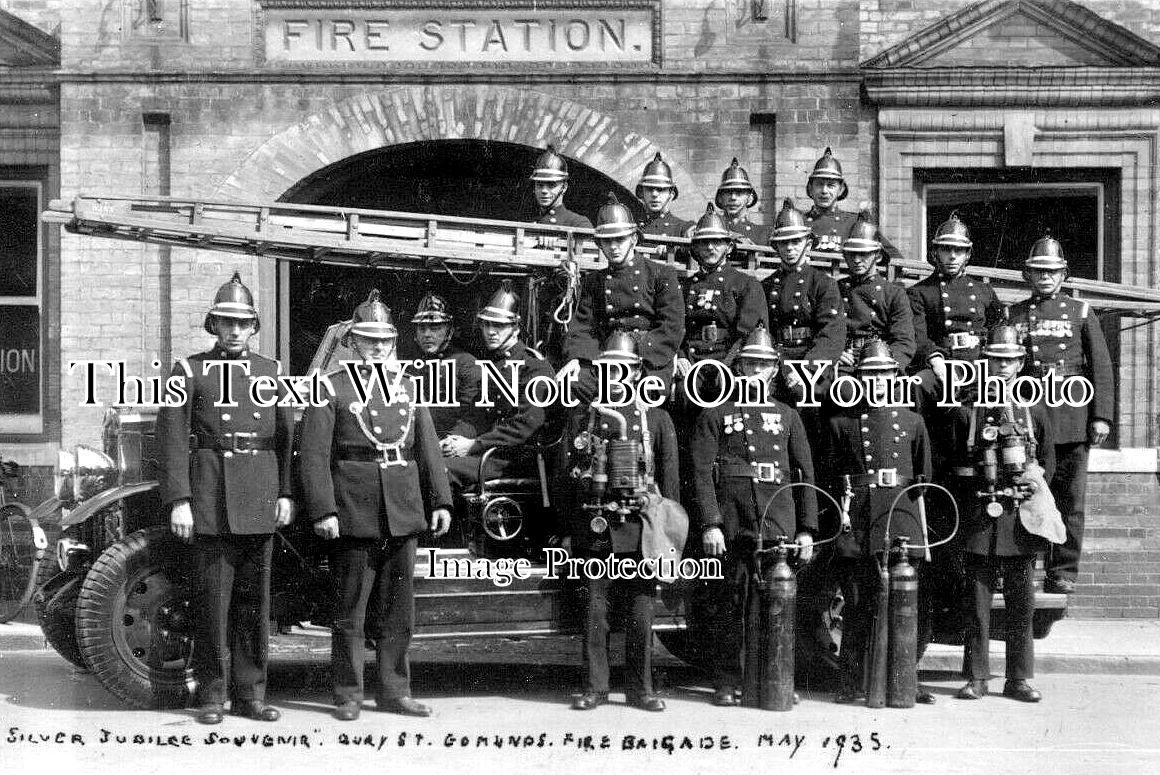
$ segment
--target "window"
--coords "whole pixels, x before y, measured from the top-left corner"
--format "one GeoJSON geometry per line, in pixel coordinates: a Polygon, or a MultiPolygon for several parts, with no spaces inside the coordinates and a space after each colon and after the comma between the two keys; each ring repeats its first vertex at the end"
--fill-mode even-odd
{"type": "Polygon", "coordinates": [[[44,273],[39,215],[42,208],[42,187],[40,181],[18,180],[0,180],[0,434],[37,434],[43,432],[44,381],[41,313],[42,309],[44,273]]]}

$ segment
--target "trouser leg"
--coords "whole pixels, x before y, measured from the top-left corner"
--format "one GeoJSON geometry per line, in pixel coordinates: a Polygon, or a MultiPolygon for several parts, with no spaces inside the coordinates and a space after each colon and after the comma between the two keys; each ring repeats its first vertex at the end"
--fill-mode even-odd
{"type": "Polygon", "coordinates": [[[198,594],[194,649],[191,662],[198,681],[198,703],[203,704],[224,704],[227,698],[226,677],[230,675],[229,634],[229,617],[234,570],[228,547],[229,537],[194,535],[194,547],[198,594]]]}
{"type": "Polygon", "coordinates": [[[375,571],[371,563],[370,554],[374,547],[374,541],[366,539],[338,538],[331,549],[332,592],[334,604],[335,618],[332,626],[331,665],[334,700],[337,705],[346,702],[361,702],[364,697],[363,684],[365,657],[365,636],[364,627],[367,602],[373,584],[375,571]]]}
{"type": "Polygon", "coordinates": [[[746,592],[749,576],[747,551],[734,548],[727,552],[723,566],[723,580],[711,581],[711,613],[710,617],[713,647],[713,681],[715,689],[738,689],[742,684],[742,667],[741,662],[744,639],[744,616],[746,592]]]}
{"type": "Polygon", "coordinates": [[[626,695],[630,698],[653,694],[651,662],[652,652],[652,629],[654,609],[655,583],[640,578],[619,582],[626,585],[625,593],[629,596],[625,626],[626,695]]]}
{"type": "Polygon", "coordinates": [[[1066,529],[1066,540],[1062,545],[1053,545],[1048,557],[1047,570],[1049,576],[1074,581],[1077,575],[1082,547],[1085,522],[1085,505],[1089,446],[1085,443],[1055,445],[1056,467],[1050,484],[1050,488],[1060,512],[1066,529]]]}
{"type": "Polygon", "coordinates": [[[231,665],[231,697],[236,700],[264,700],[266,687],[270,615],[270,583],[273,535],[235,536],[231,543],[234,571],[229,630],[231,665]]]}
{"type": "Polygon", "coordinates": [[[840,586],[844,597],[841,653],[840,658],[844,686],[854,689],[863,687],[865,654],[870,634],[873,628],[876,611],[874,603],[878,580],[874,561],[868,558],[862,559],[844,558],[836,561],[840,586]]]}
{"type": "Polygon", "coordinates": [[[379,619],[380,628],[377,634],[377,660],[379,685],[375,697],[380,701],[409,696],[411,692],[408,653],[414,626],[414,570],[416,557],[417,537],[413,536],[408,538],[388,539],[378,551],[378,571],[373,589],[381,612],[379,619]]]}
{"type": "Polygon", "coordinates": [[[586,607],[586,623],[583,642],[582,661],[585,678],[585,690],[590,692],[607,693],[609,689],[609,664],[608,647],[609,635],[608,612],[611,581],[603,576],[587,579],[585,585],[586,607]]]}
{"type": "Polygon", "coordinates": [[[1029,556],[1003,558],[1003,571],[1004,575],[1003,594],[1006,612],[1006,676],[1007,680],[1028,679],[1034,676],[1034,648],[1033,627],[1034,599],[1033,572],[1034,556],[1029,556]]]}
{"type": "Polygon", "coordinates": [[[989,634],[993,584],[994,568],[989,558],[967,553],[964,557],[965,581],[964,610],[966,625],[963,673],[968,680],[986,680],[990,677],[989,656],[989,634]]]}

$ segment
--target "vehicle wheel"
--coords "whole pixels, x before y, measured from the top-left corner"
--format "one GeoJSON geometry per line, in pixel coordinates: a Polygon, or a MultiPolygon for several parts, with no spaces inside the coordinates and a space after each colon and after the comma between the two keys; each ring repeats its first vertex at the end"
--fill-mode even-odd
{"type": "Polygon", "coordinates": [[[78,668],[88,669],[78,643],[76,627],[76,608],[83,577],[78,574],[58,572],[46,582],[39,586],[34,597],[34,603],[42,633],[50,645],[63,657],[78,668]]]}
{"type": "Polygon", "coordinates": [[[192,649],[193,622],[190,612],[193,594],[188,581],[193,577],[190,551],[164,527],[155,527],[134,533],[105,549],[86,576],[77,602],[77,634],[83,656],[102,685],[117,697],[136,708],[183,707],[189,703],[195,681],[188,662],[192,649]]]}
{"type": "MultiPolygon", "coordinates": [[[[37,557],[36,537],[38,529],[28,518],[26,506],[10,504],[0,508],[0,623],[11,621],[21,612],[34,593],[37,573],[42,561],[37,557]]],[[[39,532],[43,541],[43,531],[39,532]]]]}

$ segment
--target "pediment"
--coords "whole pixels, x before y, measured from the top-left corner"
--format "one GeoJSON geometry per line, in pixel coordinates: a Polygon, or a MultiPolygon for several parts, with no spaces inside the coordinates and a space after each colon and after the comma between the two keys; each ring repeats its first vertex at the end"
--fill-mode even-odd
{"type": "Polygon", "coordinates": [[[54,67],[60,65],[60,43],[58,39],[8,12],[0,10],[0,69],[27,67],[54,67]]]}
{"type": "Polygon", "coordinates": [[[901,68],[1089,67],[1146,67],[1160,65],[1160,48],[1124,28],[1069,0],[986,0],[950,15],[863,63],[861,67],[878,69],[901,68]]]}

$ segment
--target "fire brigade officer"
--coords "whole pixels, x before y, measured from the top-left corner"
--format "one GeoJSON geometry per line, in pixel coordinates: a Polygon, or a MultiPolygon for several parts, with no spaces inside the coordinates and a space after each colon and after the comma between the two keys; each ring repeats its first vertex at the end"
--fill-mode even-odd
{"type": "MultiPolygon", "coordinates": [[[[842,704],[865,699],[863,675],[864,653],[873,627],[875,591],[879,583],[878,564],[894,538],[905,535],[913,545],[926,546],[928,532],[917,507],[917,491],[902,499],[891,514],[891,506],[901,489],[920,481],[929,481],[932,472],[930,442],[921,416],[902,405],[882,406],[865,400],[829,418],[827,450],[833,461],[832,476],[828,486],[835,499],[843,501],[851,530],[840,535],[835,552],[845,603],[841,651],[842,687],[835,699],[842,704]]],[[[863,348],[855,372],[869,390],[888,390],[886,381],[899,375],[902,367],[885,341],[873,338],[863,348]]],[[[920,686],[917,701],[924,704],[934,703],[934,695],[920,686]]],[[[922,562],[923,550],[911,548],[910,557],[913,563],[922,562]]],[[[926,627],[920,628],[920,639],[926,635],[926,627]]]]}
{"type": "MultiPolygon", "coordinates": [[[[831,148],[827,147],[822,156],[816,162],[807,180],[807,195],[813,203],[810,209],[804,216],[805,223],[810,226],[816,240],[813,252],[827,258],[836,265],[842,256],[844,242],[848,239],[858,217],[857,213],[841,210],[837,205],[848,196],[848,189],[840,162],[833,156],[831,148]]],[[[878,239],[882,244],[881,250],[889,256],[897,253],[895,248],[879,234],[878,239]]]]}
{"type": "Polygon", "coordinates": [[[564,197],[569,185],[569,173],[567,161],[549,144],[538,158],[530,177],[533,187],[533,192],[538,211],[535,223],[592,229],[592,223],[588,218],[570,210],[565,206],[564,197]]]}
{"type": "Polygon", "coordinates": [[[218,339],[213,349],[178,361],[171,374],[184,378],[189,399],[182,406],[162,406],[158,412],[156,432],[160,450],[162,502],[169,508],[171,532],[194,545],[198,614],[192,666],[197,677],[197,721],[208,724],[221,723],[228,692],[232,701],[231,713],[256,720],[277,721],[280,711],[265,704],[273,533],[292,519],[291,482],[293,411],[289,406],[266,407],[255,404],[248,389],[251,379],[276,377],[280,364],[250,351],[248,340],[260,328],[251,293],[237,273],[219,289],[203,323],[206,331],[218,339]],[[229,378],[232,397],[221,394],[223,375],[229,378]],[[212,361],[228,362],[214,368],[212,361]]]}
{"type": "Polygon", "coordinates": [[[431,708],[411,698],[408,652],[414,620],[413,579],[418,535],[429,528],[439,537],[450,527],[451,496],[431,416],[425,407],[416,406],[410,380],[394,378],[404,368],[394,355],[397,333],[389,310],[379,299],[378,290],[372,290],[367,300],[357,307],[343,342],[363,359],[358,373],[365,385],[375,379],[371,364],[380,363],[390,384],[373,388],[361,397],[347,370],[332,371],[323,382],[328,393],[325,405],[307,407],[302,424],[299,465],[306,509],[316,534],[329,541],[335,614],[332,630],[331,665],[336,719],[347,721],[358,719],[364,697],[365,632],[366,608],[372,599],[377,615],[371,619],[371,637],[375,639],[378,683],[374,690],[378,710],[413,716],[429,716],[431,708]]]}
{"type": "MultiPolygon", "coordinates": [[[[962,513],[959,544],[965,569],[964,612],[967,622],[963,672],[968,682],[957,694],[959,699],[976,700],[988,693],[990,618],[995,579],[1001,576],[1006,615],[1006,680],[1003,695],[1025,702],[1039,702],[1040,694],[1027,683],[1034,671],[1033,613],[1034,609],[1033,567],[1035,555],[1045,549],[1043,538],[1028,532],[1020,518],[1020,507],[1039,490],[1029,463],[1036,460],[1042,469],[1038,477],[1044,490],[1054,471],[1054,434],[1044,406],[1020,407],[1008,404],[991,407],[979,406],[977,397],[968,396],[961,406],[948,409],[939,426],[948,434],[947,444],[952,453],[951,486],[962,513]]],[[[990,373],[1011,384],[1023,369],[1025,352],[1016,328],[1003,324],[993,328],[983,351],[990,373]]]]}
{"type": "MultiPolygon", "coordinates": [[[[655,489],[664,497],[675,501],[679,493],[677,440],[672,420],[662,408],[648,408],[639,398],[624,409],[589,406],[577,411],[565,437],[571,442],[581,465],[573,469],[571,506],[568,510],[569,538],[564,547],[582,558],[603,558],[610,555],[643,560],[644,527],[639,509],[629,508],[627,501],[636,502],[637,496],[655,482],[655,489]],[[583,468],[584,452],[593,448],[593,437],[606,441],[604,460],[608,486],[596,496],[582,483],[599,481],[599,471],[583,468]],[[639,483],[632,493],[620,493],[619,511],[608,507],[616,496],[616,484],[626,469],[634,470],[639,483]],[[636,460],[619,460],[611,444],[616,439],[633,440],[636,460]],[[604,508],[584,508],[584,502],[604,508]]],[[[586,578],[586,622],[582,658],[586,679],[584,691],[572,701],[575,710],[590,710],[606,702],[609,694],[609,595],[621,594],[626,597],[625,646],[626,704],[651,712],[662,712],[666,705],[653,691],[651,664],[653,615],[657,578],[644,574],[618,580],[600,574],[586,578]]],[[[601,361],[627,365],[629,385],[641,377],[642,360],[637,353],[637,342],[625,332],[613,332],[599,356],[601,361]]]]}
{"type": "Polygon", "coordinates": [[[629,211],[610,193],[607,203],[598,212],[594,239],[608,263],[607,269],[589,272],[582,278],[575,317],[569,326],[564,344],[564,355],[568,362],[561,373],[579,373],[572,394],[584,403],[596,396],[596,377],[591,365],[600,353],[601,343],[616,330],[628,331],[637,343],[645,375],[656,374],[669,384],[676,353],[684,334],[684,301],[676,272],[670,267],[641,257],[635,250],[638,237],[637,227],[629,211]]]}
{"type": "Polygon", "coordinates": [[[692,251],[699,269],[682,283],[685,302],[685,335],[678,360],[677,373],[687,372],[691,365],[707,358],[713,358],[730,364],[749,333],[760,323],[767,327],[768,313],[765,295],[758,281],[749,274],[729,265],[726,260],[734,238],[712,206],[708,205],[705,213],[698,221],[691,235],[692,251]]]}
{"type": "Polygon", "coordinates": [[[715,197],[715,204],[724,212],[726,228],[733,232],[740,240],[759,245],[768,245],[771,230],[768,226],[752,223],[747,212],[758,204],[758,195],[750,180],[747,171],[739,165],[738,159],[734,156],[729,167],[723,172],[715,197]]]}
{"type": "Polygon", "coordinates": [[[934,272],[908,289],[915,331],[916,349],[911,368],[922,378],[916,398],[920,411],[929,418],[931,405],[936,402],[947,378],[947,359],[974,361],[981,351],[981,337],[1001,319],[1003,306],[988,283],[968,276],[964,273],[970,260],[973,245],[968,227],[959,219],[957,213],[952,213],[948,220],[939,226],[932,241],[933,258],[927,259],[935,268],[934,272]]]}
{"type": "MultiPolygon", "coordinates": [[[[771,243],[777,251],[781,262],[778,268],[761,282],[769,303],[769,325],[783,360],[803,360],[833,364],[837,362],[845,344],[846,323],[838,285],[832,278],[810,265],[808,260],[809,248],[814,238],[809,228],[790,200],[786,199],[776,219],[771,243]]],[[[780,396],[788,403],[795,406],[804,394],[805,385],[790,367],[783,365],[782,374],[786,390],[780,396]]],[[[823,375],[818,387],[823,391],[834,376],[831,365],[823,375]]]]}
{"type": "MultiPolygon", "coordinates": [[[[545,423],[545,410],[534,404],[526,387],[530,381],[539,376],[553,377],[550,367],[540,354],[520,340],[519,298],[512,288],[510,280],[504,280],[487,305],[477,315],[486,353],[477,365],[477,374],[482,385],[483,361],[490,362],[506,384],[515,376],[517,403],[512,403],[492,386],[487,394],[493,406],[477,406],[470,416],[472,435],[451,434],[442,440],[441,445],[451,482],[456,488],[463,488],[479,482],[481,460],[485,451],[494,448],[517,447],[533,440],[545,423]]],[[[502,476],[514,462],[514,456],[498,451],[489,456],[483,476],[485,480],[502,476]]]]}
{"type": "Polygon", "coordinates": [[[658,151],[653,159],[647,164],[635,191],[636,196],[644,205],[646,214],[644,219],[638,222],[639,230],[645,234],[678,237],[685,236],[693,224],[672,214],[669,208],[679,195],[679,191],[672,177],[671,168],[662,158],[658,151]]]}
{"type": "Polygon", "coordinates": [[[702,532],[702,548],[707,556],[724,558],[724,578],[712,591],[714,705],[737,706],[740,683],[744,597],[758,535],[769,541],[792,536],[803,546],[799,560],[809,561],[818,524],[815,492],[807,488],[790,490],[773,499],[779,488],[797,477],[803,482],[814,483],[814,468],[805,429],[797,412],[772,394],[780,357],[767,330],[760,324],[748,337],[734,364],[742,375],[758,380],[766,392],[756,406],[740,407],[736,396],[699,414],[691,439],[695,500],[694,517],[702,532]]]}
{"type": "Polygon", "coordinates": [[[435,362],[444,364],[453,371],[455,382],[455,395],[431,395],[437,402],[449,402],[455,406],[430,406],[429,410],[438,436],[441,440],[449,435],[473,436],[474,431],[469,419],[479,397],[479,376],[475,358],[455,343],[454,318],[445,299],[433,293],[427,293],[420,302],[411,322],[415,327],[415,339],[423,365],[409,364],[408,371],[411,375],[431,380],[432,376],[428,365],[435,362]]]}
{"type": "Polygon", "coordinates": [[[1065,404],[1048,410],[1052,418],[1055,441],[1055,471],[1049,485],[1062,515],[1067,534],[1066,543],[1052,546],[1048,559],[1044,591],[1069,594],[1074,591],[1083,538],[1088,454],[1091,445],[1099,445],[1107,439],[1113,414],[1114,387],[1110,355],[1098,317],[1087,303],[1060,293],[1067,274],[1067,263],[1060,243],[1048,235],[1034,243],[1022,274],[1032,288],[1032,297],[1011,307],[1011,321],[1022,336],[1030,354],[1027,372],[1040,379],[1052,368],[1057,377],[1084,376],[1094,387],[1093,400],[1086,406],[1075,407],[1065,404]]]}
{"type": "Polygon", "coordinates": [[[876,225],[869,220],[869,213],[862,212],[841,245],[849,275],[838,282],[846,317],[846,344],[838,363],[847,370],[852,369],[858,356],[868,342],[878,340],[887,343],[892,358],[905,371],[915,352],[913,315],[906,291],[900,286],[887,280],[879,274],[878,267],[884,256],[876,225]]]}

